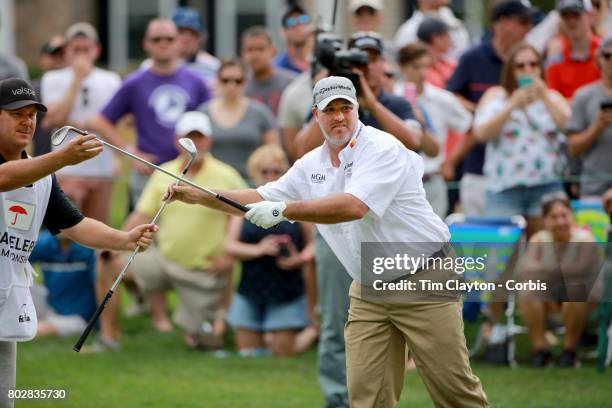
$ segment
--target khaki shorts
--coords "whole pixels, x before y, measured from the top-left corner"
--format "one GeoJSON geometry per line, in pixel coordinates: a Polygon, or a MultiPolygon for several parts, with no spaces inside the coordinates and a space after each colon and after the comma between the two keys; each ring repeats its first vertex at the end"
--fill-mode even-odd
{"type": "Polygon", "coordinates": [[[168,260],[158,252],[157,248],[151,247],[148,251],[138,254],[133,260],[130,271],[140,290],[146,293],[159,290],[172,289],[176,291],[178,303],[173,318],[174,322],[185,331],[192,333],[197,333],[202,331],[203,322],[211,322],[214,318],[224,288],[226,284],[226,278],[222,276],[216,276],[204,270],[186,268],[168,260]]]}

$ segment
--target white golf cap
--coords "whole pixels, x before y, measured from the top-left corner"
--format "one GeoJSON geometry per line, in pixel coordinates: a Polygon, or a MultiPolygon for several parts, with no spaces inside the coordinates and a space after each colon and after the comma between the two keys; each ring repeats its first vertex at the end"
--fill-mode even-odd
{"type": "Polygon", "coordinates": [[[349,9],[351,13],[355,13],[359,8],[364,7],[369,7],[377,11],[382,11],[384,7],[382,0],[351,0],[349,4],[349,9]]]}
{"type": "Polygon", "coordinates": [[[313,91],[313,103],[317,108],[318,110],[322,110],[332,101],[336,99],[344,99],[355,105],[357,104],[356,90],[352,82],[347,77],[333,76],[329,76],[318,81],[315,85],[313,91]]]}
{"type": "Polygon", "coordinates": [[[175,128],[175,132],[178,137],[185,137],[191,132],[196,131],[205,136],[212,137],[212,126],[209,117],[204,113],[197,111],[190,111],[184,113],[177,122],[175,128]]]}

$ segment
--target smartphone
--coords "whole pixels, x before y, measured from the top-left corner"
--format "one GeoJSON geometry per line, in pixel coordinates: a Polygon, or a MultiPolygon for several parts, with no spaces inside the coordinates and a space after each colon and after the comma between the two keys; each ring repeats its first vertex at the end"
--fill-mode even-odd
{"type": "Polygon", "coordinates": [[[518,79],[518,87],[520,88],[524,88],[532,85],[533,83],[534,82],[532,77],[528,75],[520,75],[518,79]]]}
{"type": "Polygon", "coordinates": [[[601,110],[612,110],[612,100],[605,100],[603,101],[602,101],[600,106],[601,108],[601,110]]]}

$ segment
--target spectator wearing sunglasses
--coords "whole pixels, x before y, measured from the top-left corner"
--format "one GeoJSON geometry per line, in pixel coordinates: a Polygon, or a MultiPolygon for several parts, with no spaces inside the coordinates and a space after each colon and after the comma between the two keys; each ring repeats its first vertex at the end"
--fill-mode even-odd
{"type": "Polygon", "coordinates": [[[492,216],[503,216],[522,215],[527,218],[527,237],[542,228],[542,210],[540,203],[543,196],[549,193],[562,191],[561,178],[565,160],[563,155],[565,139],[563,134],[570,111],[569,104],[558,91],[548,88],[543,80],[543,64],[541,56],[534,47],[525,43],[520,43],[511,49],[502,70],[500,85],[487,90],[477,105],[474,123],[474,132],[478,142],[487,142],[484,166],[486,186],[486,212],[492,216]]]}
{"type": "Polygon", "coordinates": [[[243,177],[247,177],[246,163],[250,154],[263,144],[270,143],[280,144],[280,139],[273,114],[264,104],[245,95],[247,67],[240,59],[227,59],[222,61],[217,74],[217,81],[219,85],[217,96],[210,101],[200,106],[199,109],[210,117],[215,142],[211,151],[213,155],[238,170],[243,177]]]}
{"type": "Polygon", "coordinates": [[[298,73],[304,72],[310,68],[310,60],[313,50],[314,39],[310,16],[306,12],[299,4],[292,4],[282,16],[282,36],[285,42],[286,50],[279,54],[275,61],[277,67],[289,70],[298,73]]]}
{"type": "Polygon", "coordinates": [[[591,32],[591,19],[586,9],[584,0],[557,0],[556,9],[560,16],[560,30],[562,34],[557,41],[552,41],[548,49],[549,58],[547,62],[546,79],[549,87],[558,91],[569,100],[573,97],[575,91],[582,86],[598,80],[601,76],[595,61],[595,56],[601,39],[591,32]]]}
{"type": "Polygon", "coordinates": [[[580,194],[582,196],[600,196],[612,187],[612,138],[612,35],[603,39],[596,55],[596,62],[601,70],[602,78],[598,81],[580,88],[576,93],[572,103],[572,113],[567,126],[569,139],[569,151],[572,156],[579,158],[582,164],[580,194]],[[607,174],[607,179],[595,180],[593,176],[607,174]]]}
{"type": "MultiPolygon", "coordinates": [[[[166,19],[154,19],[149,22],[143,41],[143,47],[153,62],[149,68],[139,70],[127,77],[120,88],[91,125],[112,143],[121,148],[126,148],[133,153],[153,163],[158,164],[173,160],[179,154],[174,142],[174,128],[178,119],[184,112],[196,109],[200,105],[210,99],[209,89],[198,75],[180,64],[177,43],[178,31],[173,21],[166,19]],[[120,119],[130,113],[134,115],[136,131],[136,145],[131,145],[119,135],[115,126],[120,119]]],[[[136,203],[152,171],[150,167],[135,161],[131,161],[134,170],[131,176],[131,201],[136,203]]]]}

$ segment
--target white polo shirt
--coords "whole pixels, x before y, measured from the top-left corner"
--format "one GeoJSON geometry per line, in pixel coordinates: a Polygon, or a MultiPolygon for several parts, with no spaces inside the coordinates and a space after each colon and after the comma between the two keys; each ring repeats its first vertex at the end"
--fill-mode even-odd
{"type": "MultiPolygon", "coordinates": [[[[319,231],[353,279],[361,282],[360,274],[361,243],[373,242],[414,243],[416,257],[421,254],[418,243],[429,243],[428,248],[432,248],[431,243],[440,243],[438,249],[451,238],[448,228],[434,212],[426,199],[422,183],[423,161],[418,154],[407,149],[392,135],[361,123],[349,143],[339,154],[340,167],[333,167],[326,142],[301,158],[278,180],[260,187],[256,190],[267,201],[291,201],[315,199],[338,193],[349,193],[365,203],[370,209],[361,220],[334,224],[316,224],[319,231]]],[[[398,277],[387,275],[381,279],[390,280],[398,277]]]]}

